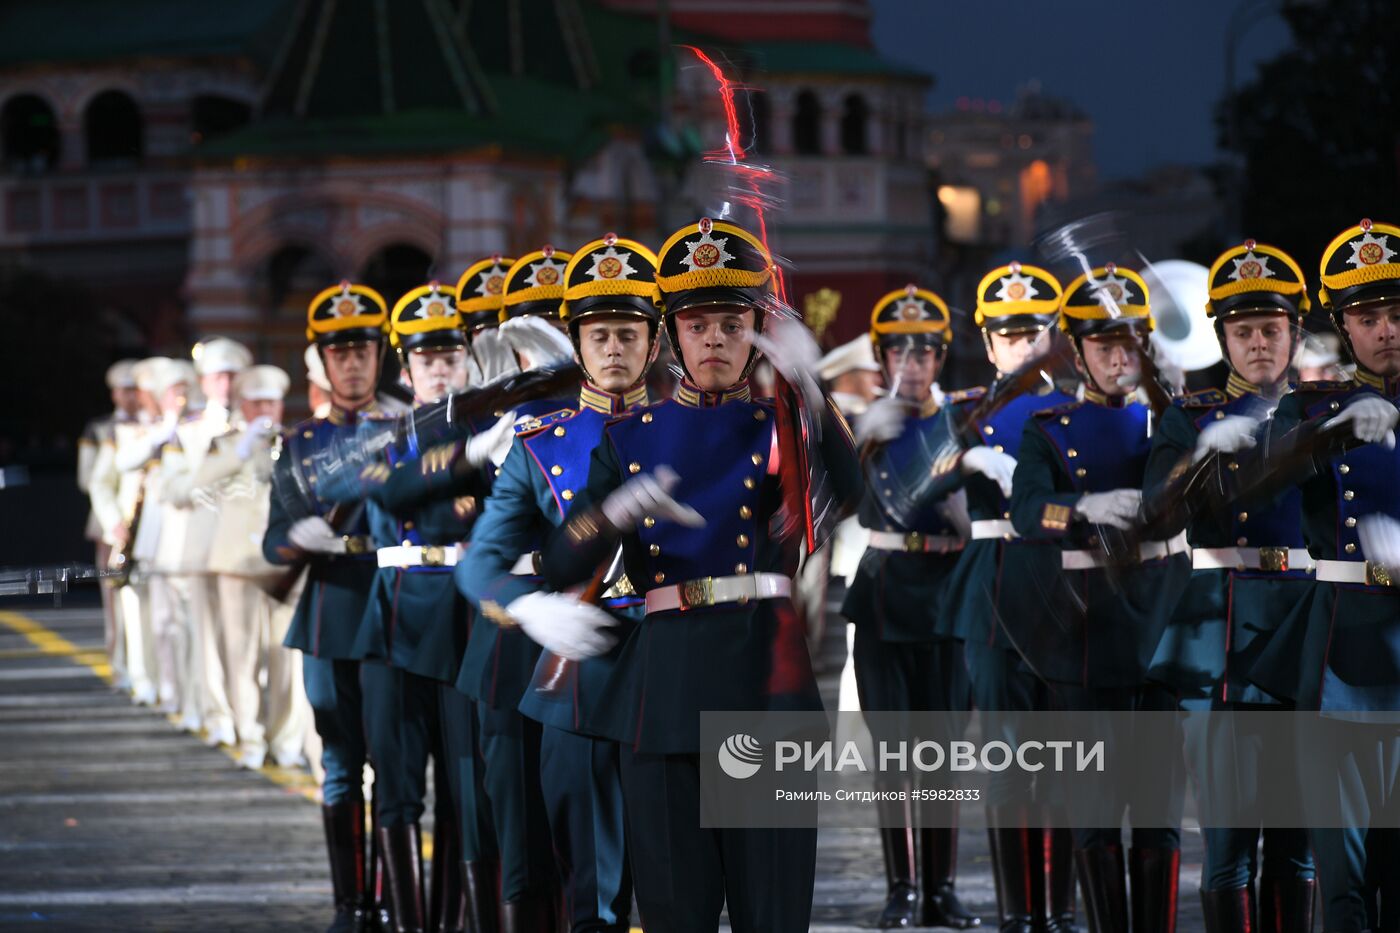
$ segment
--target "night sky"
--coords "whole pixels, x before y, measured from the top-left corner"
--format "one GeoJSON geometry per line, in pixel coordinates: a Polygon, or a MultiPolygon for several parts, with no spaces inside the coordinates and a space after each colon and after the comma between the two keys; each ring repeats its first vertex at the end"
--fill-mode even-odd
{"type": "Polygon", "coordinates": [[[1102,178],[1132,176],[1160,163],[1206,164],[1217,157],[1212,109],[1225,88],[1224,37],[1226,24],[1241,4],[1266,11],[1252,17],[1239,48],[1235,69],[1239,84],[1254,78],[1256,63],[1274,56],[1291,42],[1275,4],[1253,0],[1134,0],[1113,4],[1095,0],[1001,0],[995,3],[960,0],[870,0],[874,12],[873,35],[877,48],[888,57],[933,73],[937,83],[928,100],[935,113],[953,108],[959,96],[1011,102],[1019,85],[1037,78],[1046,93],[1072,100],[1094,120],[1096,157],[1102,178]]]}

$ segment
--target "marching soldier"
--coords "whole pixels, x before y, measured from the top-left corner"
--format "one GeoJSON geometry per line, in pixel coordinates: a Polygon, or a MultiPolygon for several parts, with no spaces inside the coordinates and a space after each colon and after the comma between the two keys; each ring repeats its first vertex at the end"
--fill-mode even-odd
{"type": "MultiPolygon", "coordinates": [[[[660,251],[658,273],[665,327],[685,374],[674,398],[610,423],[593,454],[585,487],[572,490],[570,517],[550,537],[541,561],[548,584],[557,591],[592,578],[621,550],[627,578],[645,589],[646,617],[624,644],[612,675],[596,698],[594,721],[599,731],[621,743],[621,778],[627,810],[627,839],[642,924],[657,932],[716,930],[725,903],[734,929],[783,933],[808,929],[815,869],[816,829],[707,829],[700,826],[700,710],[821,710],[800,621],[789,598],[798,542],[769,537],[770,521],[783,499],[774,450],[787,444],[776,432],[772,405],[751,399],[748,379],[764,339],[765,355],[788,383],[821,398],[820,456],[842,504],[852,501],[859,487],[856,457],[843,421],[813,383],[810,367],[821,354],[806,327],[763,310],[774,289],[772,257],[756,237],[732,223],[704,219],[673,233],[660,251]]],[[[512,620],[553,649],[587,656],[605,651],[615,616],[566,595],[534,593],[489,609],[503,621],[512,620]],[[570,632],[568,640],[551,637],[560,628],[570,632]]]]}
{"type": "MultiPolygon", "coordinates": [[[[1400,736],[1394,723],[1400,700],[1400,609],[1391,575],[1400,569],[1400,486],[1394,481],[1400,466],[1394,431],[1400,412],[1400,264],[1393,261],[1400,243],[1400,226],[1364,221],[1340,233],[1322,254],[1320,299],[1357,364],[1354,381],[1305,383],[1281,401],[1270,430],[1271,443],[1295,429],[1317,426],[1337,432],[1350,449],[1339,455],[1325,450],[1309,460],[1301,486],[1303,536],[1316,560],[1316,586],[1307,619],[1302,659],[1292,661],[1298,683],[1292,693],[1300,710],[1319,711],[1327,727],[1309,732],[1311,740],[1298,748],[1304,814],[1309,816],[1325,929],[1339,933],[1388,928],[1400,902],[1400,872],[1390,860],[1398,842],[1393,807],[1400,770],[1400,736]],[[1309,793],[1309,787],[1330,789],[1329,795],[1309,793]]],[[[1278,672],[1261,659],[1265,674],[1278,672]]]]}
{"type": "MultiPolygon", "coordinates": [[[[523,717],[518,708],[540,656],[540,647],[516,627],[499,625],[481,606],[484,623],[472,629],[455,686],[477,703],[486,790],[500,850],[501,929],[507,933],[528,930],[551,931],[558,911],[558,875],[552,854],[548,821],[540,780],[540,724],[523,717]]],[[[566,339],[554,329],[565,292],[564,274],[571,255],[546,247],[522,256],[508,269],[499,289],[499,337],[523,357],[524,368],[559,355],[559,342],[573,352],[566,339]],[[517,325],[528,317],[550,322],[550,327],[517,325]]],[[[517,417],[560,411],[564,403],[547,399],[525,403],[516,410],[517,417]]],[[[493,274],[494,264],[477,275],[484,280],[493,274]]],[[[488,280],[482,283],[488,293],[493,287],[488,280]]]]}
{"type": "MultiPolygon", "coordinates": [[[[1310,602],[1312,562],[1302,539],[1299,492],[1295,488],[1274,501],[1231,505],[1227,514],[1200,513],[1188,526],[1194,573],[1157,651],[1150,676],[1176,690],[1186,709],[1261,710],[1280,708],[1277,700],[1251,682],[1254,663],[1279,625],[1310,602]]],[[[1287,381],[1301,314],[1309,308],[1304,275],[1294,260],[1280,249],[1250,241],[1222,253],[1211,267],[1207,315],[1212,318],[1230,373],[1225,391],[1207,390],[1178,400],[1162,415],[1144,477],[1147,500],[1172,495],[1171,484],[1183,470],[1217,451],[1228,459],[1227,468],[1239,468],[1234,453],[1254,446],[1256,433],[1289,388],[1287,381]]],[[[1253,885],[1261,830],[1251,825],[1228,828],[1203,827],[1206,852],[1200,892],[1207,933],[1244,933],[1258,929],[1278,933],[1310,932],[1315,883],[1307,834],[1303,829],[1265,829],[1258,898],[1253,885]]],[[[1256,747],[1237,728],[1217,738],[1231,747],[1215,749],[1235,766],[1256,747]]],[[[1207,798],[1212,792],[1208,756],[1192,767],[1207,798]]]]}
{"type": "Polygon", "coordinates": [[[231,413],[233,380],[252,363],[252,355],[242,344],[218,336],[195,345],[192,355],[204,405],[177,431],[179,455],[168,457],[162,465],[164,502],[181,513],[185,529],[180,576],[188,594],[191,694],[197,705],[208,745],[237,745],[232,711],[226,694],[220,630],[223,616],[215,580],[206,568],[215,530],[215,512],[194,498],[195,477],[215,437],[227,432],[231,413]]]}
{"type": "Polygon", "coordinates": [[[302,761],[305,733],[310,727],[309,708],[301,715],[306,698],[292,694],[301,689],[298,658],[280,644],[294,609],[271,598],[263,589],[280,571],[264,559],[260,544],[268,519],[270,478],[272,469],[271,442],[281,430],[284,399],[291,380],[277,366],[251,366],[236,376],[232,387],[236,403],[229,431],[215,439],[194,480],[196,498],[214,509],[214,530],[208,565],[214,577],[222,620],[218,630],[225,680],[224,689],[232,712],[241,764],[252,769],[260,768],[269,752],[279,765],[288,766],[302,761]],[[267,678],[267,698],[264,703],[259,680],[262,673],[267,678]]]}
{"type": "MultiPolygon", "coordinates": [[[[1025,425],[1035,412],[1073,402],[1075,398],[1052,386],[1040,385],[1035,392],[1019,392],[994,408],[985,389],[958,392],[947,408],[950,423],[961,426],[957,440],[966,447],[943,484],[961,483],[966,490],[972,536],[948,582],[940,623],[945,631],[964,642],[973,704],[978,710],[1016,712],[1048,709],[1049,700],[1045,685],[1022,664],[999,621],[1010,616],[1043,612],[1039,602],[1019,580],[1006,574],[1004,556],[1013,549],[1054,561],[1053,549],[1020,540],[1009,518],[1011,482],[1025,425]]],[[[988,785],[988,822],[1002,933],[1074,931],[1075,905],[1070,830],[1042,828],[1044,809],[1025,806],[1032,798],[1031,775],[1011,769],[993,774],[988,785]]],[[[975,317],[999,381],[1019,371],[1048,348],[1061,297],[1061,284],[1045,269],[1015,262],[990,271],[978,285],[975,317]]]]}
{"type": "MultiPolygon", "coordinates": [[[[460,584],[477,605],[504,606],[541,589],[539,578],[511,573],[521,556],[529,558],[551,529],[565,522],[575,494],[586,483],[589,457],[609,420],[648,403],[645,377],[659,347],[659,317],[654,304],[656,258],[645,245],[610,234],[575,251],[565,271],[565,294],[561,310],[585,376],[575,407],[526,421],[502,468],[470,546],[472,560],[459,571],[460,584]]],[[[632,888],[624,845],[623,808],[616,742],[591,735],[592,703],[614,664],[611,654],[589,659],[573,667],[546,652],[537,664],[533,688],[524,692],[519,707],[525,716],[540,723],[541,787],[562,876],[569,930],[627,931],[632,888]]],[[[628,583],[617,581],[607,605],[621,611],[641,605],[628,583]]]]}
{"type": "MultiPolygon", "coordinates": [[[[882,296],[871,313],[870,339],[882,364],[890,395],[873,403],[857,423],[857,440],[874,452],[866,454],[867,489],[859,510],[861,524],[870,531],[868,546],[842,606],[842,615],[856,625],[852,654],[861,708],[867,711],[939,710],[962,715],[971,708],[961,643],[936,633],[937,612],[944,586],[964,546],[964,538],[942,497],[925,497],[909,515],[891,512],[887,487],[928,472],[929,450],[937,448],[946,425],[932,392],[952,337],[948,307],[936,293],[911,285],[882,296]]],[[[921,926],[975,927],[981,922],[961,905],[954,888],[957,843],[956,804],[951,802],[940,827],[919,827],[917,851],[914,825],[887,825],[881,832],[889,898],[877,922],[881,929],[921,926]],[[915,862],[920,863],[919,881],[915,880],[915,862]]],[[[920,736],[942,742],[959,737],[965,723],[961,715],[946,716],[947,735],[920,736]]],[[[882,823],[909,822],[901,810],[882,823]]]]}
{"type": "MultiPolygon", "coordinates": [[[[466,538],[491,485],[484,472],[495,449],[512,436],[512,415],[506,414],[489,430],[465,440],[451,438],[422,451],[418,445],[432,442],[415,434],[386,450],[383,461],[369,466],[361,477],[367,486],[369,515],[379,567],[352,651],[360,659],[367,739],[376,774],[377,833],[384,858],[395,930],[410,933],[427,929],[449,931],[494,929],[494,879],[483,877],[493,841],[479,838],[479,779],[460,780],[449,768],[462,766],[446,750],[445,736],[453,735],[469,749],[477,741],[474,708],[453,688],[472,621],[467,605],[453,586],[452,571],[462,554],[456,543],[466,538]],[[437,795],[436,832],[430,890],[424,894],[419,824],[427,788],[425,771],[430,753],[435,762],[437,795]],[[462,831],[469,831],[467,868],[471,918],[462,916],[462,831]],[[439,473],[468,479],[455,497],[433,495],[439,473]]],[[[390,340],[413,386],[415,407],[430,404],[467,387],[468,355],[453,288],[434,283],[411,290],[397,301],[391,319],[390,340]]]]}
{"type": "MultiPolygon", "coordinates": [[[[120,360],[108,368],[105,379],[113,405],[113,412],[88,422],[78,444],[77,486],[91,499],[104,501],[104,505],[115,501],[118,474],[106,464],[101,472],[96,470],[103,448],[112,444],[116,424],[133,422],[138,416],[139,402],[133,370],[135,360],[120,360]],[[94,493],[92,487],[94,478],[107,485],[107,489],[94,493]]],[[[103,608],[105,643],[117,687],[127,689],[130,685],[126,670],[125,649],[111,587],[101,586],[100,593],[103,608]]],[[[94,501],[89,514],[85,534],[95,545],[95,567],[105,569],[108,565],[112,546],[94,501]]]]}
{"type": "MultiPolygon", "coordinates": [[[[1085,383],[1083,400],[1038,412],[1025,425],[1014,474],[1010,513],[1014,530],[1026,540],[1058,542],[1061,562],[1047,579],[1033,547],[1006,551],[1003,572],[1048,604],[1046,609],[1023,618],[1005,617],[1006,632],[1034,673],[1049,684],[1057,707],[1072,710],[1175,710],[1176,697],[1143,679],[1171,607],[1163,595],[1177,592],[1188,567],[1169,558],[1185,551],[1184,537],[1124,545],[1119,532],[1133,528],[1139,513],[1143,475],[1150,447],[1148,409],[1132,399],[1141,377],[1140,361],[1151,325],[1148,289],[1138,273],[1110,265],[1079,276],[1065,288],[1059,325],[1072,339],[1085,383]],[[1129,565],[1116,581],[1109,571],[1112,564],[1129,565]]],[[[1173,811],[1178,775],[1170,769],[1151,787],[1122,788],[1104,812],[1113,822],[1075,830],[1076,863],[1092,933],[1127,930],[1129,912],[1120,828],[1129,790],[1165,814],[1173,811]]],[[[1174,930],[1179,859],[1179,826],[1133,827],[1129,869],[1132,879],[1132,929],[1139,933],[1174,930]]],[[[1114,742],[1115,754],[1130,756],[1131,736],[1114,742]]]]}
{"type": "Polygon", "coordinates": [[[353,643],[375,576],[374,553],[364,512],[351,508],[348,521],[334,527],[326,518],[333,506],[316,495],[314,477],[304,478],[308,495],[296,498],[287,491],[298,488],[297,471],[315,450],[356,433],[361,419],[379,418],[375,392],[383,356],[386,307],[382,296],[366,286],[345,282],[320,292],[309,305],[307,336],[318,348],[331,388],[331,410],[327,416],[302,422],[286,434],[274,471],[268,523],[262,546],[265,559],[282,567],[307,558],[306,581],[285,644],[302,652],[304,683],[323,748],[323,811],[336,911],[331,933],[358,929],[366,912],[363,775],[367,754],[358,663],[354,660],[353,643]]]}
{"type": "Polygon", "coordinates": [[[149,393],[158,410],[158,421],[148,432],[116,450],[116,464],[119,469],[143,471],[141,516],[131,553],[148,579],[150,626],[154,641],[159,696],[162,712],[181,716],[180,727],[196,733],[202,726],[200,698],[191,663],[196,644],[191,629],[191,585],[185,573],[185,545],[188,515],[165,500],[165,476],[177,473],[181,463],[180,428],[194,419],[189,406],[195,392],[196,376],[192,364],[183,360],[160,358],[147,369],[149,393]]]}

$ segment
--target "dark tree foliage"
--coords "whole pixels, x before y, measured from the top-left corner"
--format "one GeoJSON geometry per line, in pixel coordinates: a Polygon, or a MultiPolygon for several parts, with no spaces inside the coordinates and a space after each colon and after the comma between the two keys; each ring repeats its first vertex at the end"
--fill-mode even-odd
{"type": "Polygon", "coordinates": [[[1235,109],[1239,153],[1243,156],[1243,233],[1286,249],[1298,259],[1315,294],[1320,256],[1334,235],[1366,216],[1378,221],[1400,222],[1400,4],[1392,0],[1330,0],[1322,3],[1285,3],[1281,11],[1294,37],[1294,47],[1261,66],[1256,80],[1221,102],[1216,115],[1224,144],[1229,144],[1229,108],[1235,109]]]}

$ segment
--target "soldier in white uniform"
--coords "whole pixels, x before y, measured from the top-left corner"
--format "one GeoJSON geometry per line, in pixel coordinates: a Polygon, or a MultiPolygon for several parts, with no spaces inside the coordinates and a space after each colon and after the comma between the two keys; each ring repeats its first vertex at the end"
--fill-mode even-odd
{"type": "Polygon", "coordinates": [[[214,438],[228,432],[233,379],[253,362],[251,354],[244,346],[228,338],[216,337],[195,345],[192,355],[204,406],[177,427],[178,450],[168,451],[162,462],[162,502],[177,512],[184,529],[178,560],[171,561],[172,575],[180,577],[179,588],[186,593],[190,639],[186,718],[188,726],[194,726],[196,717],[206,732],[208,745],[236,745],[233,714],[224,687],[225,681],[219,629],[223,622],[215,580],[208,570],[208,559],[215,532],[216,512],[209,498],[196,495],[196,476],[214,438]]]}
{"type": "Polygon", "coordinates": [[[162,358],[151,364],[147,386],[159,410],[159,419],[140,438],[116,448],[117,468],[144,470],[143,505],[132,552],[139,568],[148,573],[150,626],[154,637],[160,707],[165,713],[182,715],[181,727],[196,732],[201,724],[198,702],[190,689],[190,589],[184,552],[187,512],[165,502],[163,478],[181,467],[179,427],[193,420],[190,408],[197,384],[193,366],[186,361],[162,358]]]}
{"type": "Polygon", "coordinates": [[[144,567],[137,566],[136,545],[142,526],[159,524],[158,509],[152,509],[148,520],[145,503],[151,464],[149,436],[161,418],[155,395],[156,375],[168,359],[154,356],[137,362],[131,369],[137,387],[138,409],[135,419],[114,425],[112,439],[101,444],[90,483],[90,499],[106,540],[111,546],[107,567],[121,572],[122,576],[112,581],[116,598],[114,608],[121,641],[124,645],[127,680],[135,703],[151,705],[158,701],[157,667],[150,613],[149,590],[144,567]]]}
{"type": "Polygon", "coordinates": [[[215,529],[208,567],[215,578],[222,623],[218,631],[224,669],[224,690],[232,710],[241,763],[248,768],[261,767],[270,751],[278,765],[288,766],[302,762],[305,737],[312,720],[301,688],[300,667],[295,654],[281,645],[296,602],[280,603],[268,596],[263,587],[285,572],[265,561],[260,544],[267,525],[273,442],[282,425],[284,400],[290,384],[289,376],[278,367],[262,365],[245,369],[233,382],[235,402],[230,429],[214,441],[197,474],[195,496],[215,503],[215,529]],[[265,671],[267,679],[266,697],[258,680],[265,671]]]}
{"type": "MultiPolygon", "coordinates": [[[[78,444],[77,484],[80,490],[91,498],[91,489],[97,463],[104,444],[111,443],[117,422],[135,422],[139,408],[139,402],[133,370],[136,360],[121,360],[109,367],[105,377],[113,405],[113,412],[88,422],[78,444]]],[[[100,590],[104,616],[105,645],[117,687],[128,690],[130,686],[126,672],[124,640],[120,636],[111,586],[102,586],[100,590]]],[[[95,507],[89,511],[85,536],[95,544],[94,565],[100,569],[108,565],[112,547],[95,507]]],[[[99,477],[107,485],[107,501],[114,503],[120,476],[108,466],[99,477]]]]}

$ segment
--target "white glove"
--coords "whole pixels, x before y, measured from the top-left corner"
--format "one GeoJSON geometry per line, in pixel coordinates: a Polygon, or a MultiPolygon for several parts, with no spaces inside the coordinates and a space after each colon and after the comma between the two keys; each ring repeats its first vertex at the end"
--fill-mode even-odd
{"type": "Polygon", "coordinates": [[[1394,449],[1396,444],[1395,427],[1400,418],[1400,410],[1393,404],[1375,395],[1363,395],[1349,402],[1341,413],[1324,424],[1324,428],[1350,423],[1355,438],[1365,443],[1380,443],[1387,449],[1394,449]]]}
{"type": "Polygon", "coordinates": [[[1367,560],[1380,564],[1394,576],[1400,572],[1400,521],[1385,514],[1376,513],[1361,517],[1356,525],[1362,549],[1367,560]]]}
{"type": "Polygon", "coordinates": [[[979,445],[971,448],[964,453],[961,460],[961,468],[964,474],[980,473],[997,483],[1005,497],[1009,498],[1012,493],[1012,479],[1017,462],[1015,458],[1003,452],[984,445],[979,445]]]}
{"type": "Polygon", "coordinates": [[[511,411],[501,416],[496,423],[487,430],[473,436],[467,441],[464,452],[464,458],[471,467],[478,468],[490,462],[496,465],[503,463],[514,439],[515,412],[511,411]]]}
{"type": "Polygon", "coordinates": [[[765,322],[765,329],[754,336],[754,344],[793,388],[802,394],[809,411],[819,413],[825,403],[824,394],[816,375],[822,351],[810,329],[798,320],[786,316],[770,315],[765,322]]]}
{"type": "Polygon", "coordinates": [[[276,426],[272,419],[266,416],[262,416],[250,423],[240,437],[235,447],[235,453],[239,460],[245,462],[251,458],[257,449],[261,447],[271,435],[275,432],[276,426]]]}
{"type": "Polygon", "coordinates": [[[297,521],[288,529],[288,538],[295,547],[309,553],[342,554],[346,552],[346,544],[344,538],[334,530],[324,518],[317,516],[311,516],[297,521]]]}
{"type": "Polygon", "coordinates": [[[1104,525],[1126,530],[1130,529],[1140,510],[1142,495],[1141,490],[1131,489],[1119,489],[1106,492],[1084,494],[1074,507],[1074,512],[1090,523],[1104,525]]]}
{"type": "Polygon", "coordinates": [[[884,444],[892,441],[902,433],[909,411],[908,405],[897,398],[885,397],[873,401],[864,413],[857,417],[854,427],[854,434],[857,445],[862,446],[868,443],[884,444]]]}
{"type": "Polygon", "coordinates": [[[604,610],[562,594],[533,592],[517,598],[506,607],[507,614],[516,620],[526,635],[546,650],[566,659],[576,661],[604,654],[616,641],[616,636],[607,630],[617,625],[617,620],[604,610]]]}
{"type": "Polygon", "coordinates": [[[1257,440],[1254,433],[1260,424],[1255,418],[1239,415],[1231,415],[1211,423],[1200,432],[1193,456],[1193,462],[1198,462],[1213,452],[1234,453],[1256,446],[1257,440]]]}
{"type": "Polygon", "coordinates": [[[572,360],[574,353],[573,345],[567,336],[544,318],[532,314],[522,317],[509,319],[501,324],[498,330],[500,339],[524,357],[529,368],[540,368],[558,365],[572,360]]]}
{"type": "Polygon", "coordinates": [[[670,494],[679,483],[679,475],[665,465],[658,467],[653,475],[646,474],[638,475],[610,494],[602,503],[601,510],[608,522],[620,532],[630,531],[646,517],[671,521],[686,527],[696,528],[705,526],[705,519],[690,506],[677,502],[670,494]]]}
{"type": "Polygon", "coordinates": [[[519,372],[519,366],[513,353],[495,328],[480,330],[472,339],[471,350],[473,357],[479,366],[481,384],[485,384],[504,376],[519,372]]]}

